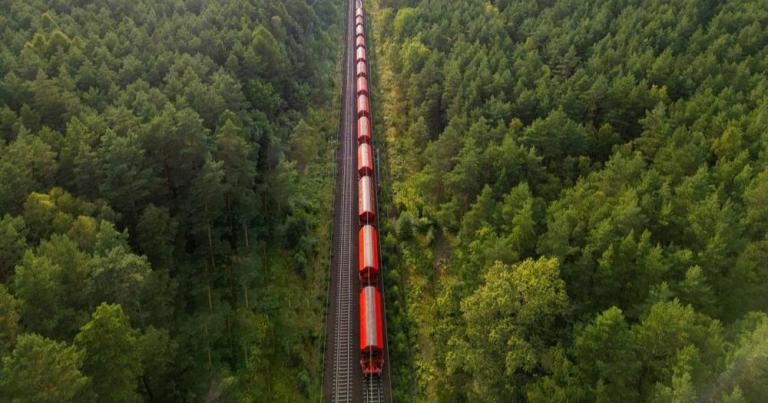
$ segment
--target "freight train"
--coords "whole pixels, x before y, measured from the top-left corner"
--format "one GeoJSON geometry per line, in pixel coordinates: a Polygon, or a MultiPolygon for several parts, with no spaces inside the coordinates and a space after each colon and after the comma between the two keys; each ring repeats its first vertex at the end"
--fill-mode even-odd
{"type": "Polygon", "coordinates": [[[372,138],[368,78],[368,62],[366,53],[365,18],[361,0],[357,1],[355,13],[355,36],[357,139],[358,143],[357,164],[359,178],[358,185],[359,240],[359,254],[358,263],[360,284],[359,297],[359,316],[361,365],[363,376],[382,375],[384,362],[384,340],[383,315],[381,299],[379,264],[378,233],[376,226],[376,200],[372,138]]]}

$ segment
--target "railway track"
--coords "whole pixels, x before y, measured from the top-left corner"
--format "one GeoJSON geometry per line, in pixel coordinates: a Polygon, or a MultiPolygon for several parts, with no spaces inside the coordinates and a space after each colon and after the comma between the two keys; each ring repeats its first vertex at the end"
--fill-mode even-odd
{"type": "MultiPolygon", "coordinates": [[[[339,234],[338,253],[336,292],[336,332],[334,340],[333,402],[352,402],[352,356],[355,346],[352,331],[353,316],[352,309],[353,302],[352,267],[352,243],[350,231],[341,230],[339,234]]],[[[347,206],[352,204],[353,184],[349,177],[349,169],[343,169],[341,177],[343,182],[342,191],[342,205],[347,206]]],[[[351,214],[342,213],[340,220],[340,228],[352,227],[351,214]]],[[[350,159],[348,141],[345,140],[343,147],[343,164],[348,165],[346,160],[350,159]]]]}
{"type": "Polygon", "coordinates": [[[356,335],[358,331],[357,320],[357,273],[354,266],[356,259],[356,234],[357,202],[355,115],[355,87],[353,75],[354,50],[350,42],[354,35],[353,28],[349,22],[354,14],[353,4],[349,2],[346,15],[345,51],[343,57],[343,70],[342,106],[340,124],[340,149],[338,153],[338,171],[334,212],[334,238],[329,308],[327,313],[326,364],[324,379],[324,400],[336,403],[358,403],[362,392],[362,377],[358,368],[359,354],[356,335]]]}
{"type": "Polygon", "coordinates": [[[323,379],[323,396],[325,401],[337,403],[370,403],[387,402],[389,395],[387,388],[389,384],[388,376],[363,376],[360,365],[360,350],[359,298],[360,282],[357,269],[358,257],[358,216],[357,125],[355,59],[355,7],[360,6],[360,0],[348,0],[346,13],[345,48],[342,63],[343,74],[339,136],[341,145],[337,153],[336,198],[334,208],[333,253],[331,267],[331,283],[329,287],[329,301],[326,323],[325,365],[323,379]]]}
{"type": "Polygon", "coordinates": [[[363,403],[384,403],[384,383],[382,377],[378,376],[370,376],[365,378],[363,388],[363,403]]]}

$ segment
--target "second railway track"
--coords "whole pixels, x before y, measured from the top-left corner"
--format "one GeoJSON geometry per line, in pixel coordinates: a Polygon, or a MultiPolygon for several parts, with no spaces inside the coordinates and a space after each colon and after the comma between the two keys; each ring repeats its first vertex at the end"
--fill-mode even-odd
{"type": "Polygon", "coordinates": [[[330,301],[327,314],[326,363],[324,378],[324,399],[329,402],[348,403],[360,402],[362,393],[362,377],[359,370],[359,353],[357,349],[357,292],[358,284],[354,264],[356,257],[356,236],[355,238],[357,184],[355,166],[355,85],[353,78],[354,64],[354,50],[350,41],[354,36],[353,28],[348,21],[353,17],[354,5],[353,0],[348,2],[345,15],[346,24],[344,37],[345,45],[342,64],[343,81],[342,86],[342,105],[339,131],[340,149],[337,154],[338,171],[334,212],[333,250],[330,292],[330,301]]]}

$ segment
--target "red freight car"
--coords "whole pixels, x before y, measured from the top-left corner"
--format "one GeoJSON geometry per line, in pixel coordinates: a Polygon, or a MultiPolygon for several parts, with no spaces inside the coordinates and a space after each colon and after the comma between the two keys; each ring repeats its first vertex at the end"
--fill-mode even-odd
{"type": "Polygon", "coordinates": [[[363,143],[358,146],[358,171],[360,176],[372,175],[373,169],[373,157],[372,148],[368,143],[363,143]]]}
{"type": "Polygon", "coordinates": [[[356,47],[365,47],[365,38],[360,36],[356,37],[356,47]]]}
{"type": "Polygon", "coordinates": [[[375,222],[376,209],[375,204],[375,197],[372,178],[369,176],[364,176],[359,179],[358,198],[358,210],[360,222],[362,225],[375,222]]]}
{"type": "Polygon", "coordinates": [[[357,108],[358,116],[370,116],[370,109],[368,96],[364,94],[362,94],[357,97],[357,108]]]}
{"type": "Polygon", "coordinates": [[[356,29],[356,35],[359,36],[364,36],[365,34],[365,30],[363,26],[364,25],[357,25],[355,31],[356,29]]]}
{"type": "Polygon", "coordinates": [[[384,362],[383,347],[384,349],[381,298],[380,291],[375,287],[369,286],[360,290],[359,299],[360,333],[361,363],[362,370],[364,375],[381,375],[384,362]]]}
{"type": "Polygon", "coordinates": [[[379,262],[378,239],[377,231],[373,225],[363,225],[359,231],[359,274],[361,286],[374,285],[378,283],[379,262]]]}
{"type": "Polygon", "coordinates": [[[357,133],[358,143],[362,144],[363,143],[371,143],[371,127],[369,118],[366,116],[362,116],[358,118],[357,125],[357,133]]]}
{"type": "Polygon", "coordinates": [[[364,47],[358,47],[356,50],[356,61],[359,62],[365,62],[366,60],[366,51],[364,47]]]}
{"type": "Polygon", "coordinates": [[[364,18],[361,16],[357,16],[356,19],[355,24],[358,25],[363,25],[364,23],[364,18]]]}
{"type": "Polygon", "coordinates": [[[357,63],[356,68],[356,76],[358,77],[363,76],[367,77],[367,67],[366,63],[361,61],[357,63]]]}
{"type": "Polygon", "coordinates": [[[357,78],[357,95],[364,94],[368,94],[368,81],[366,77],[361,76],[357,78]]]}

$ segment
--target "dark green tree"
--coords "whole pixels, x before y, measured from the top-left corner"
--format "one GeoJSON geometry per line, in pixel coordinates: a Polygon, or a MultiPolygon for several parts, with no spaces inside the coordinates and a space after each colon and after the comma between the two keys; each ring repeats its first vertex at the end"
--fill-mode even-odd
{"type": "Polygon", "coordinates": [[[50,403],[82,401],[90,380],[79,371],[82,364],[82,353],[73,347],[31,333],[19,336],[13,353],[3,359],[2,376],[0,380],[0,395],[12,402],[39,402],[50,403]]]}
{"type": "Polygon", "coordinates": [[[139,400],[138,389],[138,381],[142,371],[140,343],[140,333],[131,327],[128,317],[124,313],[119,305],[100,304],[95,310],[90,321],[81,328],[74,340],[75,344],[83,353],[83,372],[89,376],[92,381],[92,390],[97,401],[112,402],[131,402],[139,400]]]}
{"type": "Polygon", "coordinates": [[[8,291],[1,283],[0,286],[0,357],[4,357],[11,352],[15,344],[17,336],[21,333],[20,330],[19,320],[20,316],[18,312],[19,304],[17,300],[8,291]]]}
{"type": "Polygon", "coordinates": [[[21,217],[13,217],[6,215],[0,221],[0,281],[5,280],[13,271],[14,267],[22,257],[23,251],[27,249],[26,234],[26,227],[24,221],[21,217]]]}

